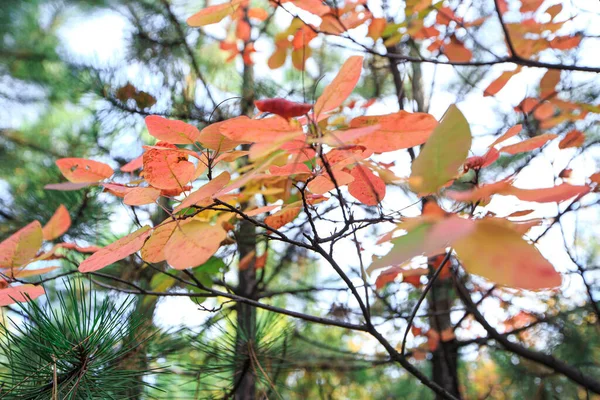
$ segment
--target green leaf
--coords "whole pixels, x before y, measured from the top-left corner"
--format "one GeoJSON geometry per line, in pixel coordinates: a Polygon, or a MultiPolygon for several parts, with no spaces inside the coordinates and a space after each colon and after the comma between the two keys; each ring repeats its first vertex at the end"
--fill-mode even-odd
{"type": "Polygon", "coordinates": [[[425,195],[437,192],[440,188],[457,175],[457,171],[467,157],[471,144],[471,135],[469,126],[464,116],[456,106],[452,104],[429,138],[413,165],[410,180],[411,190],[421,195],[425,195]]]}

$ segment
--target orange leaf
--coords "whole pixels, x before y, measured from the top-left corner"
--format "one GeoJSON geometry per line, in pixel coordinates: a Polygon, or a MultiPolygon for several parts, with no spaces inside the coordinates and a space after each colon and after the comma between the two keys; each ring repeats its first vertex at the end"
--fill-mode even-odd
{"type": "Polygon", "coordinates": [[[150,226],[144,226],[136,231],[99,250],[80,264],[79,269],[80,273],[94,272],[125,258],[141,249],[146,239],[150,236],[151,230],[150,226]]]}
{"type": "Polygon", "coordinates": [[[41,286],[36,286],[29,284],[23,284],[25,285],[16,286],[7,288],[0,290],[0,306],[6,306],[12,304],[16,302],[27,302],[45,294],[44,288],[41,286]]]}
{"type": "Polygon", "coordinates": [[[525,189],[517,188],[512,186],[501,192],[502,195],[513,195],[521,200],[541,203],[548,202],[559,202],[564,201],[576,196],[578,197],[586,194],[590,191],[590,187],[573,185],[566,183],[559,184],[561,185],[548,188],[530,189],[525,189]]]}
{"type": "MultiPolygon", "coordinates": [[[[330,178],[329,174],[325,172],[308,183],[308,189],[314,194],[322,195],[334,189],[335,189],[335,184],[330,178]]],[[[341,171],[332,170],[333,175],[338,186],[342,186],[350,183],[354,180],[353,176],[347,172],[341,171]]]]}
{"type": "Polygon", "coordinates": [[[314,105],[314,113],[317,117],[321,114],[331,111],[339,107],[348,97],[352,92],[360,77],[362,69],[363,56],[351,56],[341,67],[337,75],[329,85],[325,89],[314,105]]]}
{"type": "Polygon", "coordinates": [[[152,234],[144,244],[141,250],[141,256],[144,261],[151,263],[158,263],[165,260],[164,248],[171,237],[174,231],[182,222],[167,220],[154,228],[152,234]]]}
{"type": "Polygon", "coordinates": [[[250,143],[261,142],[271,142],[277,135],[286,135],[293,132],[302,133],[301,127],[291,124],[284,118],[278,116],[257,120],[242,116],[225,121],[220,128],[220,132],[228,138],[235,141],[250,143]]]}
{"type": "Polygon", "coordinates": [[[567,133],[565,137],[559,142],[559,149],[562,149],[574,147],[578,147],[582,146],[585,140],[585,136],[582,131],[576,130],[572,130],[567,133]]]}
{"type": "Polygon", "coordinates": [[[147,204],[151,204],[155,202],[161,194],[161,190],[151,187],[140,187],[136,188],[132,188],[124,197],[124,204],[132,206],[138,206],[147,204]]]}
{"type": "Polygon", "coordinates": [[[444,53],[447,57],[449,61],[454,62],[469,62],[472,57],[472,52],[464,46],[464,44],[458,40],[455,36],[452,36],[449,44],[444,45],[444,53]]]}
{"type": "Polygon", "coordinates": [[[217,177],[213,179],[197,190],[193,192],[180,203],[173,211],[178,212],[188,207],[195,205],[197,205],[201,207],[213,203],[212,196],[228,184],[230,180],[230,175],[226,170],[217,177]]]}
{"type": "Polygon", "coordinates": [[[544,99],[552,95],[555,91],[556,87],[560,81],[560,70],[548,70],[542,78],[540,82],[540,96],[544,99]]]}
{"type": "Polygon", "coordinates": [[[498,138],[489,146],[490,148],[501,142],[505,141],[510,138],[515,136],[522,130],[522,126],[523,125],[519,124],[514,126],[507,130],[507,132],[502,135],[502,136],[498,138]]]}
{"type": "Polygon", "coordinates": [[[231,140],[222,134],[220,130],[224,123],[228,121],[223,121],[208,125],[201,131],[197,139],[198,142],[202,144],[203,147],[220,152],[226,152],[235,148],[243,142],[240,142],[231,140]]]}
{"type": "Polygon", "coordinates": [[[534,113],[534,117],[538,120],[540,121],[545,120],[553,116],[554,116],[554,112],[555,108],[553,104],[548,102],[545,102],[535,108],[534,113]]]}
{"type": "Polygon", "coordinates": [[[376,41],[380,38],[386,26],[387,22],[385,18],[374,18],[369,26],[367,36],[376,41]]]}
{"type": "Polygon", "coordinates": [[[278,229],[290,222],[292,222],[299,214],[303,207],[286,207],[272,215],[268,216],[264,220],[265,224],[274,229],[278,229]]]}
{"type": "Polygon", "coordinates": [[[582,37],[583,36],[577,35],[573,36],[558,36],[553,39],[549,42],[550,47],[557,50],[567,50],[578,47],[581,41],[582,37]]]}
{"type": "Polygon", "coordinates": [[[366,116],[353,119],[350,124],[350,128],[357,128],[379,124],[380,128],[377,131],[357,138],[353,143],[365,146],[375,152],[379,153],[408,148],[420,145],[426,142],[438,123],[432,115],[424,113],[410,113],[402,110],[396,113],[378,116],[366,116]]]}
{"type": "Polygon", "coordinates": [[[537,10],[541,5],[544,1],[545,0],[521,0],[521,6],[520,10],[522,13],[529,12],[533,12],[537,10]]]}
{"type": "Polygon", "coordinates": [[[132,160],[126,164],[119,169],[123,172],[132,172],[143,167],[143,155],[140,155],[140,156],[132,160]]]}
{"type": "Polygon", "coordinates": [[[506,146],[499,149],[500,152],[508,153],[513,155],[519,153],[531,151],[537,149],[541,147],[551,140],[552,140],[559,136],[552,134],[543,134],[533,138],[525,140],[521,142],[511,145],[506,146]]]}
{"type": "Polygon", "coordinates": [[[0,268],[12,268],[21,266],[27,263],[34,258],[37,252],[40,248],[43,240],[43,236],[41,224],[37,221],[33,221],[16,232],[4,241],[0,243],[0,268]]]}
{"type": "Polygon", "coordinates": [[[43,235],[43,240],[52,240],[64,234],[69,228],[71,224],[71,219],[68,211],[65,206],[61,204],[47,223],[42,229],[43,235]]]}
{"type": "Polygon", "coordinates": [[[63,158],[56,161],[56,164],[63,175],[72,183],[83,183],[96,182],[110,177],[114,173],[111,167],[106,164],[100,162],[79,158],[63,158]]]}
{"type": "Polygon", "coordinates": [[[524,289],[535,290],[557,287],[561,284],[561,277],[552,266],[538,251],[535,247],[522,239],[521,234],[512,229],[508,224],[501,220],[485,219],[476,222],[476,227],[473,232],[454,243],[454,248],[464,268],[470,273],[482,276],[497,284],[524,289]]]}
{"type": "Polygon", "coordinates": [[[191,162],[187,161],[187,156],[184,152],[170,148],[161,149],[157,148],[153,148],[144,153],[143,157],[144,165],[143,175],[145,180],[154,187],[160,189],[172,189],[181,188],[193,178],[195,171],[195,166],[191,162]]]}
{"type": "Polygon", "coordinates": [[[146,117],[145,120],[146,125],[150,134],[151,135],[161,141],[173,144],[192,144],[195,142],[199,141],[200,132],[196,127],[179,120],[172,120],[161,117],[161,116],[152,115],[146,117]]]}
{"type": "Polygon", "coordinates": [[[385,196],[386,192],[386,187],[385,183],[382,179],[371,172],[371,170],[359,164],[357,164],[350,172],[354,179],[355,180],[348,185],[348,190],[350,194],[365,205],[374,206],[381,202],[385,196]]]}
{"type": "Polygon", "coordinates": [[[220,22],[224,18],[234,13],[245,0],[232,0],[232,1],[217,5],[207,7],[198,12],[187,19],[187,24],[193,27],[199,27],[220,22]]]}
{"type": "Polygon", "coordinates": [[[301,163],[291,163],[285,165],[281,167],[274,165],[269,168],[270,174],[274,176],[289,176],[301,174],[311,174],[310,170],[305,164],[301,163]]]}
{"type": "Polygon", "coordinates": [[[204,263],[218,250],[222,242],[227,236],[226,232],[219,226],[213,226],[208,223],[192,220],[189,222],[181,225],[176,228],[164,248],[164,254],[169,265],[174,268],[180,270],[195,267],[204,263]]]}
{"type": "Polygon", "coordinates": [[[508,83],[510,79],[521,71],[522,67],[518,66],[515,70],[511,71],[505,71],[486,88],[484,92],[484,96],[492,96],[496,94],[508,83]]]}
{"type": "Polygon", "coordinates": [[[448,190],[444,192],[446,196],[454,200],[464,202],[476,202],[488,199],[494,194],[498,194],[510,188],[511,186],[510,181],[505,180],[494,183],[482,185],[472,190],[466,191],[456,191],[448,190]]]}

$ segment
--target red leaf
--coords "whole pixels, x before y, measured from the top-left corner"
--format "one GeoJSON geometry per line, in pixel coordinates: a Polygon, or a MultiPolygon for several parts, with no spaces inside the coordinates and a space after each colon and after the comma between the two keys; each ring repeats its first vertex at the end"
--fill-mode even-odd
{"type": "Polygon", "coordinates": [[[150,236],[151,230],[150,226],[144,226],[136,231],[99,250],[80,264],[79,269],[81,273],[93,272],[99,270],[124,258],[136,252],[142,248],[146,239],[150,236]]]}
{"type": "Polygon", "coordinates": [[[310,104],[293,102],[280,98],[276,98],[272,99],[256,100],[255,105],[260,111],[272,113],[280,116],[286,119],[289,119],[307,114],[313,106],[310,104]]]}
{"type": "Polygon", "coordinates": [[[522,130],[522,126],[523,125],[519,124],[514,126],[507,130],[507,132],[502,135],[502,136],[498,138],[489,146],[490,148],[501,142],[505,141],[510,138],[515,136],[522,130]]]}

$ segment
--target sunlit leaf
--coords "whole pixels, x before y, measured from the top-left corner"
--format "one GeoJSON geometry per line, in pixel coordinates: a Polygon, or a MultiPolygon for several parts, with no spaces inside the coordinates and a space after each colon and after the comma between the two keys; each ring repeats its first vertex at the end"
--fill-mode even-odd
{"type": "Polygon", "coordinates": [[[207,7],[198,12],[187,19],[187,24],[193,27],[199,27],[220,22],[222,20],[226,17],[234,13],[245,0],[232,0],[225,3],[207,7]]]}
{"type": "Polygon", "coordinates": [[[43,240],[53,240],[58,237],[64,234],[68,230],[71,225],[71,219],[68,211],[65,206],[61,204],[57,209],[51,218],[47,223],[42,229],[43,235],[43,240]]]}
{"type": "Polygon", "coordinates": [[[221,174],[204,185],[197,190],[193,192],[182,201],[180,205],[175,208],[173,212],[178,212],[190,206],[197,205],[200,207],[208,205],[213,202],[211,195],[212,196],[224,187],[230,182],[230,174],[226,171],[221,173],[221,174]]]}
{"type": "Polygon", "coordinates": [[[329,85],[324,90],[322,94],[317,100],[314,106],[314,112],[316,116],[328,112],[337,108],[345,101],[352,92],[360,77],[362,69],[363,56],[351,56],[341,67],[337,75],[329,85]]]}
{"type": "Polygon", "coordinates": [[[0,243],[0,268],[12,268],[21,266],[27,263],[34,258],[37,252],[41,247],[43,239],[43,234],[41,224],[37,221],[33,221],[16,232],[4,241],[0,243]]]}
{"type": "Polygon", "coordinates": [[[357,164],[351,171],[350,173],[354,179],[348,186],[349,193],[363,204],[373,206],[378,204],[384,199],[386,192],[386,187],[385,183],[382,179],[371,172],[371,170],[359,164],[357,164]]]}
{"type": "Polygon", "coordinates": [[[156,115],[146,116],[145,121],[149,134],[161,141],[173,144],[192,144],[195,142],[199,141],[200,131],[194,126],[178,120],[171,120],[156,115]]]}
{"type": "Polygon", "coordinates": [[[555,139],[558,135],[546,133],[548,134],[543,134],[530,139],[525,140],[521,142],[511,145],[505,146],[499,149],[500,152],[508,153],[513,155],[519,153],[531,151],[540,148],[544,145],[551,140],[555,139]]]}
{"type": "Polygon", "coordinates": [[[194,220],[176,227],[164,248],[164,254],[169,265],[178,270],[195,267],[204,263],[218,250],[222,242],[226,237],[226,232],[219,226],[214,226],[204,222],[194,220]]]}
{"type": "Polygon", "coordinates": [[[63,158],[57,160],[56,164],[63,175],[72,183],[83,183],[96,182],[108,178],[113,175],[114,172],[111,167],[106,164],[96,161],[79,158],[63,158]]]}
{"type": "Polygon", "coordinates": [[[187,184],[193,177],[195,172],[195,168],[193,164],[187,160],[187,155],[183,152],[175,149],[167,148],[162,149],[152,148],[145,152],[143,157],[144,165],[143,175],[145,180],[154,187],[160,189],[172,189],[181,188],[187,184]]]}
{"type": "Polygon", "coordinates": [[[562,149],[576,147],[580,147],[584,144],[585,140],[585,136],[582,131],[576,130],[570,130],[565,136],[559,143],[559,149],[562,149]]]}
{"type": "Polygon", "coordinates": [[[482,276],[497,284],[518,288],[533,290],[556,287],[561,284],[561,277],[554,268],[538,251],[535,247],[522,239],[521,234],[512,229],[508,224],[500,220],[487,219],[478,221],[472,233],[456,241],[453,246],[464,268],[470,273],[482,276]]]}
{"type": "Polygon", "coordinates": [[[6,306],[18,302],[27,302],[31,299],[32,300],[37,298],[45,294],[44,288],[38,285],[36,286],[29,284],[23,284],[25,285],[15,286],[11,287],[0,290],[0,306],[6,306]]]}
{"type": "Polygon", "coordinates": [[[92,272],[99,270],[120,260],[140,250],[151,232],[151,228],[148,226],[144,226],[136,231],[120,239],[96,252],[91,256],[82,262],[79,267],[79,271],[83,273],[92,272]]]}
{"type": "Polygon", "coordinates": [[[268,216],[264,219],[265,224],[274,229],[278,229],[290,222],[292,222],[298,215],[302,209],[302,207],[286,207],[272,215],[268,216]]]}
{"type": "Polygon", "coordinates": [[[448,110],[427,141],[421,152],[414,162],[410,179],[411,189],[420,194],[434,193],[456,175],[459,168],[467,157],[471,144],[471,135],[469,125],[463,115],[457,107],[453,105],[448,110]]]}
{"type": "Polygon", "coordinates": [[[151,187],[139,187],[137,188],[133,188],[125,194],[123,202],[128,205],[133,206],[138,206],[147,204],[151,204],[155,202],[161,194],[161,190],[151,187]]]}

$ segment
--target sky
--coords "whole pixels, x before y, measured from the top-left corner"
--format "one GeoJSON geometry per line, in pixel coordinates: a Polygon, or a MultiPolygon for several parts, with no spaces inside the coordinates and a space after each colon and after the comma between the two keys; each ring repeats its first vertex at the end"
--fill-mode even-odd
{"type": "MultiPolygon", "coordinates": [[[[128,21],[116,10],[88,13],[84,18],[76,18],[76,10],[61,31],[65,52],[84,63],[92,62],[109,67],[118,64],[123,54],[123,44],[127,35],[128,21]]],[[[458,105],[470,123],[474,135],[494,133],[507,122],[498,119],[498,110],[509,111],[532,92],[545,70],[528,68],[511,80],[505,88],[495,97],[482,98],[483,89],[503,71],[515,67],[503,65],[493,68],[479,85],[479,90],[475,91],[462,100],[458,105]]],[[[532,188],[553,186],[556,177],[576,150],[558,151],[557,144],[553,142],[544,152],[544,156],[537,159],[519,175],[516,186],[532,188]]],[[[157,322],[167,329],[181,324],[195,326],[208,315],[200,310],[191,300],[175,297],[162,299],[156,315],[157,322]]],[[[435,92],[431,99],[430,113],[439,119],[448,107],[456,101],[456,96],[445,88],[446,83],[456,79],[456,73],[451,66],[434,66],[430,64],[422,64],[426,83],[435,76],[436,82],[435,92]]],[[[562,242],[560,231],[555,228],[539,244],[540,250],[561,272],[573,267],[565,252],[561,248],[562,242]]],[[[524,204],[514,198],[496,196],[487,209],[502,210],[502,216],[518,209],[535,208],[537,217],[556,215],[557,208],[555,204],[524,204]]],[[[571,183],[582,184],[589,172],[599,169],[594,157],[580,157],[571,165],[576,173],[571,183]]],[[[591,210],[579,214],[579,218],[586,223],[583,231],[588,237],[599,236],[598,214],[591,210]]],[[[585,41],[578,64],[587,65],[597,64],[598,41],[585,41]]],[[[347,242],[338,247],[335,254],[344,264],[356,266],[354,244],[347,242]]],[[[398,110],[395,97],[387,97],[369,109],[369,114],[383,114],[398,110]]],[[[570,277],[565,282],[563,289],[565,295],[576,299],[582,295],[582,285],[578,279],[570,277]]],[[[576,21],[578,29],[584,29],[586,34],[600,36],[600,24],[590,18],[576,21]]],[[[265,61],[271,51],[271,45],[265,41],[257,43],[256,65],[266,65],[265,61]]],[[[390,190],[384,204],[409,204],[413,202],[399,191],[390,190]]],[[[568,4],[600,14],[600,1],[578,0],[568,4]]],[[[395,155],[399,161],[398,176],[408,176],[410,171],[406,151],[395,155]]],[[[345,294],[325,295],[320,305],[324,314],[328,310],[332,300],[345,301],[345,294]]],[[[127,77],[142,84],[152,78],[140,74],[133,65],[126,73],[127,77]]],[[[368,263],[372,256],[385,254],[385,248],[366,247],[362,257],[368,263]]],[[[493,136],[476,141],[475,151],[479,156],[492,141],[493,136]]],[[[500,36],[491,33],[485,40],[495,47],[503,48],[500,36]]],[[[570,216],[564,219],[569,236],[573,235],[576,221],[570,216]]],[[[116,215],[114,228],[124,232],[128,227],[122,223],[122,215],[116,215]]],[[[225,36],[221,26],[208,27],[209,33],[221,37],[225,36]]],[[[290,16],[279,12],[277,22],[281,27],[289,22],[290,16]]],[[[256,70],[258,74],[280,76],[282,71],[271,71],[264,68],[256,70]]],[[[182,14],[188,15],[197,10],[191,9],[194,2],[189,2],[190,6],[177,8],[182,14]]],[[[576,81],[590,80],[590,74],[578,73],[572,75],[576,81]]],[[[524,299],[524,306],[534,307],[535,298],[524,299]]],[[[572,10],[565,4],[564,18],[568,19],[572,10]]],[[[418,208],[406,209],[406,215],[417,214],[418,208]]],[[[509,124],[516,124],[518,116],[515,112],[509,124]]],[[[356,37],[364,37],[364,32],[351,32],[356,37]]],[[[516,16],[509,12],[505,17],[509,21],[516,16]]],[[[542,229],[534,230],[530,236],[536,237],[542,229]]],[[[499,32],[497,27],[490,26],[490,32],[499,32]]],[[[486,309],[493,310],[495,304],[488,304],[486,309]]],[[[330,276],[330,272],[324,271],[324,277],[330,276]]],[[[496,316],[501,321],[502,313],[496,316]]],[[[565,29],[571,29],[567,23],[565,29]]]]}

